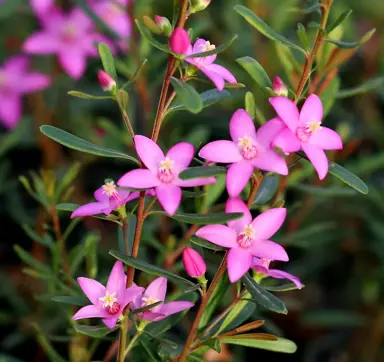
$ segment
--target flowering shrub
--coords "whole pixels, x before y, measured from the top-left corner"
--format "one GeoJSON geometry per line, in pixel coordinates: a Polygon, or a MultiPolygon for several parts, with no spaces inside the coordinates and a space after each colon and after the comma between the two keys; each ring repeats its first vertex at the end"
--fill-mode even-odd
{"type": "MultiPolygon", "coordinates": [[[[52,173],[32,174],[32,185],[26,176],[19,180],[39,204],[53,227],[38,233],[25,226],[26,232],[50,252],[45,264],[17,245],[15,251],[28,266],[27,275],[48,281],[48,299],[67,309],[65,321],[73,338],[68,356],[56,351],[38,324],[33,325],[40,344],[52,361],[92,361],[101,343],[106,361],[206,361],[210,349],[219,353],[225,345],[237,345],[285,353],[296,353],[295,342],[277,335],[271,327],[266,333],[253,332],[264,325],[260,309],[285,315],[289,311],[283,299],[274,294],[305,288],[299,277],[275,268],[274,264],[289,265],[289,251],[280,231],[294,206],[285,203],[285,189],[300,165],[309,163],[308,174],[315,170],[319,180],[338,178],[340,189],[367,194],[369,189],[361,179],[332,160],[343,147],[343,133],[329,128],[327,114],[335,95],[326,92],[341,65],[348,57],[344,50],[355,49],[370,39],[371,31],[353,46],[332,37],[333,31],[341,26],[346,17],[340,17],[331,28],[328,22],[333,0],[322,0],[304,11],[320,13],[320,24],[316,24],[313,39],[306,34],[312,31],[299,23],[298,42],[291,41],[266,24],[254,11],[242,5],[235,5],[232,16],[250,25],[275,43],[280,52],[291,57],[295,68],[289,68],[286,83],[278,75],[272,80],[258,61],[247,55],[236,60],[248,75],[246,84],[241,83],[232,61],[220,66],[221,53],[243,40],[235,36],[227,42],[216,46],[199,36],[196,27],[188,28],[188,22],[203,15],[212,5],[208,0],[173,1],[173,18],[143,14],[134,19],[131,1],[88,0],[68,8],[52,1],[30,0],[39,28],[23,40],[22,51],[26,54],[9,58],[0,69],[0,119],[8,129],[16,126],[21,114],[20,95],[48,88],[57,77],[28,70],[28,56],[56,55],[59,71],[74,79],[83,78],[91,57],[99,57],[103,67],[95,76],[104,95],[87,94],[78,82],[78,89],[67,92],[70,96],[90,101],[111,102],[120,113],[126,127],[124,131],[106,123],[100,133],[92,124],[93,138],[89,131],[76,133],[76,129],[84,129],[81,120],[71,129],[76,135],[49,124],[41,125],[40,130],[44,137],[73,150],[123,163],[122,172],[104,175],[94,194],[94,200],[77,204],[72,185],[78,176],[80,166],[76,164],[58,179],[52,173]],[[259,97],[247,90],[242,107],[230,108],[231,119],[217,114],[226,135],[210,142],[197,136],[197,143],[179,135],[180,141],[167,148],[172,130],[164,128],[172,113],[177,112],[182,122],[182,112],[197,114],[231,96],[242,98],[241,87],[257,86],[259,97]],[[75,228],[81,221],[88,223],[101,220],[118,230],[109,252],[99,246],[99,236],[90,232],[83,242],[77,243],[75,228]],[[165,70],[157,106],[148,102],[143,74],[150,61],[164,63],[165,70]],[[138,56],[137,68],[127,70],[123,59],[126,52],[138,56]],[[107,260],[112,268],[107,281],[98,270],[99,260],[107,260]],[[228,290],[232,299],[220,313],[219,303],[228,290]],[[142,109],[136,110],[131,98],[140,98],[142,109]],[[159,58],[142,56],[151,47],[159,58]],[[62,231],[58,212],[68,226],[62,231]],[[107,142],[113,133],[120,142],[107,142]],[[168,333],[180,331],[175,339],[169,338],[168,333]],[[149,114],[153,106],[156,112],[152,120],[149,114]],[[200,83],[206,84],[203,92],[198,91],[200,83]],[[272,107],[264,113],[260,107],[272,107]],[[255,307],[260,318],[255,320],[255,307]]],[[[93,178],[93,172],[89,171],[86,177],[93,178]]]]}

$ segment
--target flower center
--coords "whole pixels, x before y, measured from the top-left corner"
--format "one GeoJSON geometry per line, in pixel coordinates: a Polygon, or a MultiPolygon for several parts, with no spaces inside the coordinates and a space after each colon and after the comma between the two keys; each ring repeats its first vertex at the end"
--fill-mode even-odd
{"type": "MultiPolygon", "coordinates": [[[[145,307],[156,303],[160,301],[161,300],[159,300],[155,298],[149,297],[143,297],[142,299],[143,303],[143,307],[145,307]]],[[[147,312],[150,312],[151,309],[147,310],[143,313],[147,312]]]]}
{"type": "Polygon", "coordinates": [[[258,153],[258,151],[251,138],[247,136],[246,136],[239,138],[238,145],[239,148],[243,157],[248,160],[252,159],[256,157],[258,153]]]}
{"type": "Polygon", "coordinates": [[[112,315],[118,313],[118,312],[120,309],[120,305],[116,296],[116,294],[115,292],[110,294],[109,293],[107,290],[106,293],[104,297],[100,297],[99,299],[102,303],[103,301],[103,308],[107,310],[108,313],[112,315]]]}
{"type": "MultiPolygon", "coordinates": [[[[217,47],[216,46],[208,41],[207,41],[199,46],[198,46],[196,54],[197,53],[201,53],[213,50],[217,47]]],[[[206,57],[197,57],[199,58],[194,58],[195,62],[200,63],[198,64],[204,65],[204,64],[208,58],[206,57]]]]}
{"type": "Polygon", "coordinates": [[[108,195],[108,197],[112,197],[117,198],[118,196],[118,191],[116,190],[116,186],[114,182],[115,181],[109,181],[111,182],[106,182],[102,187],[103,190],[102,193],[108,195]]]}
{"type": "Polygon", "coordinates": [[[174,161],[167,157],[162,161],[160,162],[160,166],[158,172],[158,178],[164,183],[169,183],[173,181],[174,175],[173,173],[174,161]]]}
{"type": "Polygon", "coordinates": [[[66,24],[63,28],[62,27],[61,36],[64,42],[70,42],[74,40],[76,38],[77,34],[77,30],[75,25],[70,23],[71,24],[66,24]]]}
{"type": "Polygon", "coordinates": [[[237,242],[241,248],[247,248],[251,246],[255,239],[255,231],[252,225],[251,224],[247,225],[246,225],[241,233],[240,232],[237,238],[237,242]]]}
{"type": "Polygon", "coordinates": [[[297,130],[297,136],[301,142],[307,142],[311,136],[311,135],[316,133],[320,128],[321,130],[321,122],[314,121],[310,122],[309,122],[302,126],[299,126],[297,130]]]}

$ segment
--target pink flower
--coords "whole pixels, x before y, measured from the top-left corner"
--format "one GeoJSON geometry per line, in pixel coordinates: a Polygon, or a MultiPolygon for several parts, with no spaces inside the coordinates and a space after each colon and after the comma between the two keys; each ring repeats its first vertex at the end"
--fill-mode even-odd
{"type": "Polygon", "coordinates": [[[99,70],[97,74],[99,83],[101,87],[104,91],[112,91],[116,89],[116,82],[109,74],[102,70],[99,70]]]}
{"type": "Polygon", "coordinates": [[[170,47],[173,52],[177,54],[184,54],[187,50],[190,45],[190,41],[188,33],[184,28],[178,27],[179,28],[175,28],[169,39],[170,43],[170,47]]]}
{"type": "Polygon", "coordinates": [[[30,2],[34,12],[38,17],[43,16],[49,12],[49,11],[53,10],[54,6],[54,0],[30,0],[30,2]]]}
{"type": "MultiPolygon", "coordinates": [[[[224,82],[226,81],[230,83],[236,83],[237,81],[231,72],[222,66],[214,63],[216,59],[216,54],[204,57],[189,58],[185,58],[185,61],[193,65],[199,69],[213,82],[216,87],[220,91],[224,89],[224,82]]],[[[193,48],[191,44],[183,55],[187,56],[195,54],[209,51],[215,49],[215,45],[211,44],[210,42],[203,39],[199,39],[194,43],[193,48]]]]}
{"type": "Polygon", "coordinates": [[[21,96],[24,94],[33,92],[47,88],[50,84],[50,79],[48,76],[41,73],[28,71],[29,65],[29,59],[24,56],[15,56],[8,59],[0,68],[0,122],[4,124],[4,126],[10,129],[14,128],[17,124],[21,117],[22,109],[21,96]]]}
{"type": "MultiPolygon", "coordinates": [[[[113,210],[117,209],[132,200],[139,197],[139,192],[129,192],[131,191],[117,189],[115,184],[113,180],[105,182],[105,184],[94,192],[94,196],[97,202],[92,202],[81,206],[75,210],[71,213],[71,218],[87,216],[103,213],[108,216],[113,210]]],[[[147,195],[153,196],[154,194],[153,190],[148,190],[147,195]]]]}
{"type": "Polygon", "coordinates": [[[259,168],[263,170],[276,172],[283,175],[288,175],[288,169],[285,161],[283,157],[275,153],[270,147],[270,143],[282,128],[281,122],[272,121],[265,124],[256,132],[254,123],[246,111],[242,109],[238,109],[233,115],[230,121],[230,132],[232,141],[222,140],[209,143],[200,150],[199,156],[212,162],[227,163],[231,163],[228,170],[226,182],[228,192],[231,197],[237,197],[246,185],[250,178],[255,168],[259,168]]]}
{"type": "Polygon", "coordinates": [[[283,247],[268,239],[276,233],[284,221],[286,216],[286,208],[280,208],[271,209],[259,215],[252,221],[251,213],[243,201],[237,198],[232,198],[227,201],[226,208],[226,212],[242,212],[243,216],[241,219],[229,222],[228,226],[222,225],[208,225],[203,227],[196,232],[196,235],[220,246],[225,247],[230,249],[228,255],[228,273],[230,281],[233,283],[239,280],[251,267],[254,256],[276,260],[288,261],[288,256],[283,247]]]}
{"type": "Polygon", "coordinates": [[[95,280],[83,277],[78,278],[77,280],[81,288],[92,304],[82,308],[71,318],[74,320],[89,318],[102,318],[105,325],[109,328],[114,328],[118,320],[122,314],[125,308],[136,296],[141,294],[144,289],[135,285],[129,288],[126,288],[126,274],[125,276],[123,265],[121,261],[117,261],[114,265],[109,277],[106,287],[95,280]]]}
{"type": "Polygon", "coordinates": [[[262,275],[262,277],[271,277],[277,279],[287,279],[291,281],[296,285],[298,289],[301,289],[303,286],[299,278],[296,277],[284,271],[275,269],[269,269],[269,265],[273,260],[265,258],[261,258],[254,257],[253,260],[252,264],[252,268],[258,273],[262,275]]]}
{"type": "Polygon", "coordinates": [[[163,152],[155,142],[144,136],[138,135],[134,137],[136,151],[144,165],[149,169],[137,169],[129,172],[122,176],[118,182],[118,186],[140,189],[154,188],[159,201],[163,208],[169,215],[173,215],[176,211],[181,201],[182,194],[181,187],[193,187],[213,183],[216,181],[214,177],[206,178],[198,178],[191,180],[184,181],[178,177],[179,173],[188,167],[193,158],[194,148],[191,144],[184,142],[178,143],[171,148],[165,156],[163,152]]]}
{"type": "Polygon", "coordinates": [[[102,37],[94,32],[92,23],[88,17],[78,8],[74,8],[70,13],[65,13],[58,9],[54,9],[48,13],[42,13],[42,30],[29,36],[23,44],[23,50],[28,53],[33,54],[57,54],[62,67],[72,78],[77,79],[82,76],[86,68],[86,60],[88,56],[97,56],[97,51],[95,45],[95,41],[101,41],[102,37]]]}
{"type": "Polygon", "coordinates": [[[142,294],[135,297],[132,302],[131,305],[132,310],[139,309],[144,307],[158,302],[162,302],[161,304],[154,307],[139,314],[140,318],[152,322],[159,321],[171,315],[190,308],[194,306],[194,304],[188,301],[175,301],[164,303],[167,289],[167,279],[163,277],[159,277],[150,283],[149,285],[142,294]]]}
{"type": "Polygon", "coordinates": [[[324,150],[337,150],[342,149],[342,141],[339,135],[334,131],[326,127],[321,126],[323,114],[323,109],[321,101],[319,97],[313,94],[307,98],[300,112],[294,102],[287,98],[283,97],[274,97],[270,98],[270,102],[283,122],[288,127],[280,133],[274,140],[272,144],[281,148],[285,153],[295,152],[302,149],[306,154],[316,170],[320,179],[324,179],[328,171],[328,161],[324,150]]]}
{"type": "Polygon", "coordinates": [[[187,273],[190,277],[196,278],[200,277],[204,275],[206,271],[206,264],[204,260],[198,252],[193,249],[189,247],[186,247],[183,252],[182,257],[184,267],[187,273]]]}
{"type": "Polygon", "coordinates": [[[279,76],[275,76],[273,80],[273,91],[277,97],[278,96],[288,97],[288,90],[286,86],[279,76]]]}

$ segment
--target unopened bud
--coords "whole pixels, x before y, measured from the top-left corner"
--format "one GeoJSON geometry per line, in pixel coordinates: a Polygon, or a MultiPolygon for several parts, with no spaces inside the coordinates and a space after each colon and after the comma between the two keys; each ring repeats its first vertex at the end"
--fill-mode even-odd
{"type": "Polygon", "coordinates": [[[162,32],[158,26],[155,21],[154,21],[148,16],[144,16],[143,19],[143,21],[146,27],[152,32],[159,35],[163,33],[162,32]]]}
{"type": "Polygon", "coordinates": [[[192,14],[206,9],[209,5],[211,1],[212,0],[192,0],[191,2],[190,13],[192,14]]]}
{"type": "Polygon", "coordinates": [[[171,36],[170,37],[170,47],[173,52],[177,54],[183,54],[186,52],[190,45],[190,39],[187,31],[180,27],[177,27],[173,32],[171,36]]]}
{"type": "Polygon", "coordinates": [[[116,82],[109,74],[102,70],[99,70],[97,76],[98,76],[98,80],[101,87],[104,91],[113,92],[116,90],[116,82]]]}
{"type": "Polygon", "coordinates": [[[189,276],[195,278],[199,278],[203,276],[205,274],[206,270],[206,264],[205,262],[199,253],[193,249],[189,247],[186,247],[183,252],[182,258],[184,267],[186,271],[189,276]]]}
{"type": "Polygon", "coordinates": [[[172,32],[172,26],[169,20],[165,17],[160,16],[156,15],[155,18],[155,22],[158,28],[161,32],[162,33],[167,36],[170,36],[172,32]]]}
{"type": "Polygon", "coordinates": [[[276,96],[279,96],[288,97],[288,90],[286,86],[280,77],[276,76],[275,77],[273,80],[273,91],[276,96]]]}

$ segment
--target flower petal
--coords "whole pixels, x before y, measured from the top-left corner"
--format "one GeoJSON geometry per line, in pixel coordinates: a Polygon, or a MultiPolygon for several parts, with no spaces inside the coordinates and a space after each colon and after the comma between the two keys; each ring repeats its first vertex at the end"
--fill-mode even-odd
{"type": "Polygon", "coordinates": [[[193,158],[194,152],[194,146],[191,144],[186,142],[182,142],[175,145],[170,149],[166,155],[166,157],[168,157],[172,160],[174,161],[175,165],[174,165],[176,169],[181,170],[187,168],[191,162],[193,158]]]}
{"type": "Polygon", "coordinates": [[[228,222],[228,226],[233,229],[238,233],[242,232],[244,228],[244,226],[250,224],[252,220],[252,217],[248,207],[247,206],[241,199],[237,198],[229,198],[226,203],[225,212],[228,213],[236,212],[240,212],[244,214],[242,218],[240,219],[228,222]]]}
{"type": "Polygon", "coordinates": [[[170,184],[162,184],[156,187],[156,194],[160,203],[168,215],[172,216],[177,210],[181,202],[182,192],[180,187],[176,185],[170,184]]]}
{"type": "Polygon", "coordinates": [[[295,133],[298,126],[299,120],[299,112],[297,107],[295,103],[286,97],[279,96],[277,97],[273,97],[269,99],[269,101],[279,116],[290,130],[295,133]]]}
{"type": "Polygon", "coordinates": [[[75,313],[75,314],[72,318],[72,320],[75,320],[89,318],[105,318],[109,316],[108,312],[104,309],[100,307],[93,305],[88,305],[84,307],[83,307],[75,313]]]}
{"type": "Polygon", "coordinates": [[[272,171],[278,173],[282,175],[288,175],[288,168],[285,159],[281,156],[271,149],[267,148],[261,152],[256,158],[252,160],[252,164],[257,168],[261,169],[265,171],[272,171]]]}
{"type": "Polygon", "coordinates": [[[228,193],[232,197],[237,197],[241,192],[244,188],[248,182],[254,170],[252,163],[246,160],[243,160],[232,164],[229,166],[227,174],[226,183],[228,193]]]}
{"type": "Polygon", "coordinates": [[[143,188],[151,188],[160,185],[161,183],[155,174],[151,170],[143,169],[137,169],[128,172],[119,179],[117,183],[120,187],[126,187],[142,189],[143,188]]]}
{"type": "Polygon", "coordinates": [[[275,209],[270,209],[264,212],[258,216],[253,220],[252,225],[255,230],[256,238],[258,240],[267,240],[272,236],[279,230],[283,223],[286,217],[287,211],[285,208],[273,208],[275,209]]]}
{"type": "Polygon", "coordinates": [[[75,80],[81,78],[85,71],[86,67],[86,56],[82,50],[76,48],[72,50],[67,48],[60,51],[59,57],[59,61],[63,69],[69,76],[75,80]]]}
{"type": "Polygon", "coordinates": [[[297,152],[301,147],[301,143],[297,137],[295,135],[289,128],[285,128],[282,132],[280,132],[272,142],[272,146],[281,148],[284,153],[286,153],[297,152]]]}
{"type": "Polygon", "coordinates": [[[224,81],[223,77],[216,73],[212,71],[211,71],[205,67],[198,66],[198,64],[194,64],[199,67],[199,68],[214,84],[219,91],[221,91],[224,89],[224,85],[225,81],[224,81]]]}
{"type": "Polygon", "coordinates": [[[164,301],[165,299],[167,288],[167,279],[164,277],[158,277],[149,284],[145,291],[143,295],[143,298],[148,298],[159,301],[164,301]]]}
{"type": "Polygon", "coordinates": [[[239,109],[234,112],[231,118],[230,123],[230,134],[233,141],[237,146],[239,139],[246,136],[256,140],[256,131],[255,126],[253,121],[247,112],[243,109],[239,109]]]}
{"type": "Polygon", "coordinates": [[[237,162],[243,159],[243,158],[238,147],[234,142],[225,140],[211,142],[204,146],[200,151],[198,155],[202,158],[208,160],[212,162],[227,163],[232,163],[237,162]]]}
{"type": "Polygon", "coordinates": [[[100,303],[99,298],[104,296],[106,291],[106,289],[102,284],[95,280],[88,278],[82,277],[78,277],[77,280],[83,292],[94,305],[98,305],[100,303]]]}
{"type": "Polygon", "coordinates": [[[311,144],[307,143],[302,143],[302,146],[303,150],[313,165],[317,172],[320,180],[324,179],[326,177],[328,170],[328,160],[326,155],[324,151],[321,149],[311,144]]]}
{"type": "Polygon", "coordinates": [[[224,67],[220,65],[216,64],[210,64],[205,66],[205,69],[207,69],[210,71],[212,71],[219,75],[225,80],[230,83],[236,83],[237,81],[233,74],[228,70],[224,67]]]}
{"type": "Polygon", "coordinates": [[[134,138],[136,151],[138,154],[141,160],[149,170],[156,174],[157,174],[160,163],[165,157],[163,152],[157,144],[150,139],[144,136],[136,135],[134,138]]]}
{"type": "Polygon", "coordinates": [[[167,316],[174,314],[179,312],[193,307],[195,305],[191,302],[187,301],[171,301],[173,302],[168,302],[161,305],[160,307],[161,307],[158,311],[158,312],[167,316]]]}
{"type": "Polygon", "coordinates": [[[286,261],[290,260],[284,248],[280,245],[272,241],[268,240],[257,240],[246,250],[253,255],[261,258],[265,258],[275,260],[286,261]]]}
{"type": "Polygon", "coordinates": [[[46,32],[37,32],[28,37],[24,43],[23,48],[24,52],[32,54],[52,54],[58,52],[60,44],[57,38],[53,36],[53,34],[46,32]]]}
{"type": "Polygon", "coordinates": [[[278,279],[287,279],[291,281],[296,285],[298,289],[300,289],[304,286],[303,285],[300,280],[300,279],[287,272],[275,269],[270,269],[268,272],[268,276],[278,279]]]}
{"type": "Polygon", "coordinates": [[[121,261],[116,261],[111,271],[106,287],[107,291],[111,294],[113,293],[117,293],[117,298],[120,300],[124,299],[124,293],[126,289],[125,280],[125,274],[123,264],[121,261]]]}
{"type": "Polygon", "coordinates": [[[121,312],[118,313],[102,320],[103,322],[108,328],[113,329],[116,325],[119,318],[121,314],[121,312]]]}
{"type": "Polygon", "coordinates": [[[21,99],[18,94],[3,94],[0,98],[0,119],[6,128],[12,129],[16,127],[21,117],[22,108],[21,99]]]}
{"type": "Polygon", "coordinates": [[[324,150],[339,150],[343,148],[342,140],[340,136],[334,131],[333,130],[326,127],[322,127],[310,137],[309,142],[312,145],[324,150]]]}
{"type": "Polygon", "coordinates": [[[257,130],[256,134],[257,142],[264,146],[265,147],[270,147],[270,146],[272,142],[286,127],[285,125],[280,118],[277,117],[270,120],[263,125],[257,130]]]}
{"type": "Polygon", "coordinates": [[[233,283],[237,281],[248,271],[251,266],[252,262],[252,255],[244,249],[240,248],[231,249],[228,254],[228,264],[227,268],[230,281],[233,283]]]}
{"type": "Polygon", "coordinates": [[[145,290],[145,288],[140,287],[136,285],[132,285],[132,286],[126,289],[125,289],[122,301],[123,308],[138,297],[141,298],[142,295],[145,290]]]}
{"type": "Polygon", "coordinates": [[[227,226],[223,225],[208,225],[199,229],[196,233],[197,236],[205,239],[215,244],[223,247],[232,248],[237,247],[237,243],[236,241],[237,235],[235,231],[231,228],[227,226]]]}
{"type": "Polygon", "coordinates": [[[37,91],[46,88],[50,85],[51,81],[49,76],[36,72],[30,72],[32,73],[28,73],[23,77],[23,81],[18,84],[17,87],[18,91],[22,92],[23,93],[28,93],[37,91]]]}
{"type": "Polygon", "coordinates": [[[27,56],[21,55],[17,55],[19,56],[13,56],[9,58],[3,63],[3,68],[7,71],[5,72],[21,73],[26,72],[29,66],[30,62],[27,56]]]}
{"type": "Polygon", "coordinates": [[[70,217],[72,219],[77,217],[81,217],[95,215],[103,213],[106,208],[108,208],[108,204],[104,203],[97,202],[93,202],[81,206],[77,208],[77,209],[73,211],[70,217]]]}
{"type": "Polygon", "coordinates": [[[167,316],[162,313],[158,313],[150,311],[149,312],[143,313],[140,314],[140,318],[141,318],[147,321],[152,322],[159,321],[167,317],[167,316]]]}
{"type": "Polygon", "coordinates": [[[323,117],[323,108],[322,103],[320,99],[317,95],[313,94],[306,99],[306,100],[300,112],[299,121],[300,124],[304,124],[306,123],[315,121],[316,122],[321,122],[323,117]]]}

